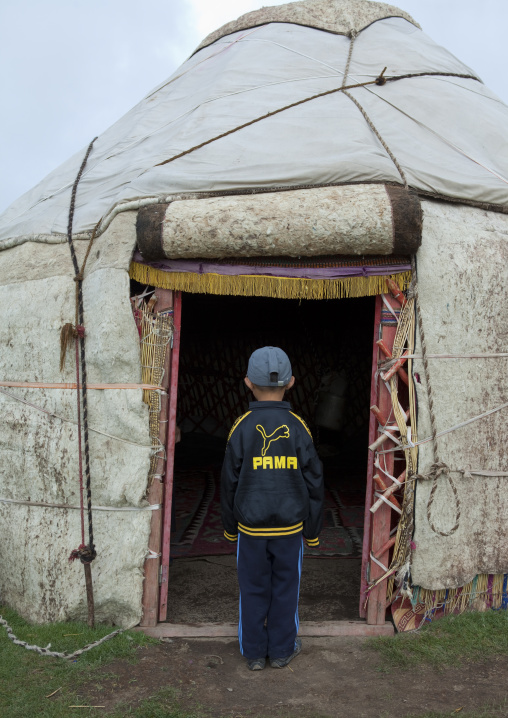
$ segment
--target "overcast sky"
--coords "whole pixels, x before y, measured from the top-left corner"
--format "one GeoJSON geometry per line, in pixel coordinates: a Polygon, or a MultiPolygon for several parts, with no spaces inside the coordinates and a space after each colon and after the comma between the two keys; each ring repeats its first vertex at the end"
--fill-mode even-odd
{"type": "MultiPolygon", "coordinates": [[[[126,112],[182,63],[208,33],[245,12],[267,5],[284,4],[273,0],[81,0],[2,0],[0,7],[0,212],[70,156],[81,149],[126,112]]],[[[507,50],[508,0],[394,0],[393,4],[409,12],[425,32],[477,72],[485,83],[508,104],[507,50]]]]}

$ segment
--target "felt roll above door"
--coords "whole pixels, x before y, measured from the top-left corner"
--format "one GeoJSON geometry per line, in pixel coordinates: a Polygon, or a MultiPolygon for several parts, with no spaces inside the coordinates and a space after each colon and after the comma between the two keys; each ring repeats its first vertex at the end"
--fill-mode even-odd
{"type": "Polygon", "coordinates": [[[368,255],[415,254],[421,243],[422,215],[420,202],[416,194],[400,186],[369,184],[351,185],[259,193],[176,200],[168,204],[150,205],[139,210],[137,220],[137,240],[139,249],[146,260],[153,261],[159,259],[276,256],[368,255]]]}

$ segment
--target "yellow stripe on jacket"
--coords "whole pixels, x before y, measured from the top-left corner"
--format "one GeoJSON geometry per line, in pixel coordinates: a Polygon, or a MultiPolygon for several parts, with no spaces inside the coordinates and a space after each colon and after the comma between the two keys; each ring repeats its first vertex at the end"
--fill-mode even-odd
{"type": "Polygon", "coordinates": [[[303,522],[300,522],[292,526],[286,527],[267,528],[269,527],[258,528],[254,528],[242,525],[240,522],[238,525],[238,530],[242,533],[251,536],[266,538],[271,538],[296,534],[303,530],[303,522]]]}

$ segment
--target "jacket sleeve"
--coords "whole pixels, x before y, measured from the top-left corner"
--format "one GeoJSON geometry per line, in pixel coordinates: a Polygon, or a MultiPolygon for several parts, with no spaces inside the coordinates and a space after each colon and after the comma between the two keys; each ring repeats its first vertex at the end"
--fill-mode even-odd
{"type": "Polygon", "coordinates": [[[234,517],[234,503],[237,486],[241,468],[241,461],[237,455],[231,443],[232,442],[228,442],[226,449],[221,475],[221,489],[220,493],[222,522],[224,527],[224,535],[227,540],[233,543],[237,541],[238,537],[237,521],[234,517]]]}
{"type": "Polygon", "coordinates": [[[303,477],[306,484],[309,498],[309,514],[303,525],[303,536],[309,546],[314,547],[319,546],[319,534],[322,528],[323,520],[324,498],[324,487],[322,463],[311,439],[307,446],[303,457],[302,467],[303,477]]]}

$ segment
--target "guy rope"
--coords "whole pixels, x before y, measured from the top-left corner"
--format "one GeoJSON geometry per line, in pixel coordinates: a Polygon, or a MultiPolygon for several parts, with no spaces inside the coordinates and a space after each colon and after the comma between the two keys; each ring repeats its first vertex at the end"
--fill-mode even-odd
{"type": "Polygon", "coordinates": [[[88,625],[94,628],[94,604],[91,565],[96,556],[93,532],[88,422],[87,387],[87,373],[86,366],[84,312],[82,284],[84,275],[84,270],[98,226],[94,229],[81,269],[78,262],[72,236],[72,229],[77,187],[96,138],[93,139],[88,148],[72,188],[67,236],[75,274],[74,280],[76,284],[75,324],[66,324],[62,327],[61,336],[60,370],[62,371],[65,360],[66,350],[74,338],[76,355],[76,378],[77,400],[79,472],[81,520],[81,545],[70,553],[69,562],[79,558],[84,567],[88,612],[88,625]],[[88,544],[85,543],[83,492],[82,437],[81,421],[83,425],[83,430],[88,522],[88,544]],[[81,365],[81,384],[80,381],[80,363],[81,365]],[[81,420],[81,406],[83,415],[81,420]]]}

